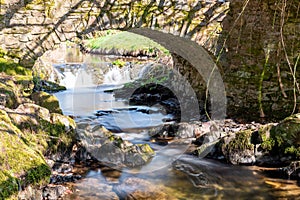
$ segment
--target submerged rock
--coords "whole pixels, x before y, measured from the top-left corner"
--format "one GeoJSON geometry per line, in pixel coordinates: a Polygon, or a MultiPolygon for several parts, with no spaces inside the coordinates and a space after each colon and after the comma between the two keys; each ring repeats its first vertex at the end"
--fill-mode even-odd
{"type": "Polygon", "coordinates": [[[143,179],[131,177],[126,179],[120,184],[114,187],[114,189],[120,198],[121,199],[133,200],[138,199],[159,199],[161,200],[170,199],[167,194],[163,192],[163,188],[157,185],[155,185],[143,179]]]}

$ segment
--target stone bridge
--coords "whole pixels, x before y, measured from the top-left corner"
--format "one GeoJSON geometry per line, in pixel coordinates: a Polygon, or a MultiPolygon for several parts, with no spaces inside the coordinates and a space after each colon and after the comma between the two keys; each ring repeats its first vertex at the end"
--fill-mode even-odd
{"type": "MultiPolygon", "coordinates": [[[[12,58],[17,62],[31,67],[35,60],[49,50],[54,48],[62,42],[70,40],[77,42],[97,35],[98,31],[113,29],[134,31],[142,35],[144,31],[135,28],[146,28],[186,38],[202,46],[216,56],[225,85],[229,115],[234,116],[255,118],[261,116],[281,118],[299,110],[299,87],[297,82],[300,75],[297,65],[300,55],[300,16],[299,12],[300,4],[298,0],[270,0],[266,2],[259,0],[181,0],[177,1],[169,0],[121,0],[117,1],[113,0],[0,0],[0,39],[1,43],[0,54],[12,58]]],[[[180,64],[182,73],[193,78],[192,64],[180,55],[176,61],[180,64]]],[[[164,45],[164,41],[148,32],[147,36],[164,45]]],[[[185,52],[191,54],[195,52],[185,52]]]]}
{"type": "Polygon", "coordinates": [[[165,33],[169,33],[183,37],[187,37],[212,50],[215,40],[221,29],[220,23],[224,19],[225,14],[229,7],[229,2],[207,1],[191,1],[183,0],[179,1],[167,0],[145,0],[141,1],[129,0],[123,0],[119,1],[113,0],[32,0],[6,0],[1,5],[1,33],[0,38],[2,50],[7,51],[9,55],[19,60],[19,62],[27,65],[31,64],[46,51],[52,49],[58,44],[67,40],[77,41],[83,38],[92,37],[99,31],[110,29],[129,30],[133,28],[144,27],[161,31],[165,33]],[[209,32],[211,38],[207,38],[205,32],[209,32]]]}

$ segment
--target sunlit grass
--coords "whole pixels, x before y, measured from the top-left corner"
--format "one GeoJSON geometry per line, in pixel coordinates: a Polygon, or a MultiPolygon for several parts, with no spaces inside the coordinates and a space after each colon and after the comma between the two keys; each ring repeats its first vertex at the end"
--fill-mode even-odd
{"type": "Polygon", "coordinates": [[[165,54],[169,54],[169,51],[159,44],[148,38],[140,35],[124,31],[125,32],[120,32],[88,40],[86,44],[86,46],[92,49],[104,49],[108,50],[113,49],[123,50],[127,52],[131,52],[144,50],[145,51],[151,53],[158,50],[163,53],[165,54]]]}

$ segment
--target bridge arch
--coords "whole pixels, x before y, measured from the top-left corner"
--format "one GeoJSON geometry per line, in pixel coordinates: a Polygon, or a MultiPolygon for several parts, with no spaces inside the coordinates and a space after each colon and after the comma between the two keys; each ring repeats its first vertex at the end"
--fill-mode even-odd
{"type": "Polygon", "coordinates": [[[0,41],[2,41],[1,49],[25,66],[31,66],[36,59],[62,42],[69,40],[79,42],[84,38],[92,37],[96,32],[109,29],[128,30],[135,28],[146,27],[153,30],[157,30],[190,39],[212,51],[216,49],[215,45],[220,33],[221,23],[224,18],[229,6],[229,2],[215,0],[211,1],[203,0],[199,1],[193,0],[192,1],[186,0],[177,1],[169,0],[145,0],[141,1],[127,0],[115,1],[117,0],[67,0],[63,1],[59,0],[13,0],[15,1],[3,0],[1,4],[1,8],[0,15],[3,22],[0,26],[0,41]],[[209,29],[210,35],[206,35],[209,29]]]}

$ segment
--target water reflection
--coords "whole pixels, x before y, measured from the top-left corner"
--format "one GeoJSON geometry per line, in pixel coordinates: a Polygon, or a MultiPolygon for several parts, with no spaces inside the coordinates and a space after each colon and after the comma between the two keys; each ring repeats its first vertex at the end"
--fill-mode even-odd
{"type": "MultiPolygon", "coordinates": [[[[103,167],[95,168],[86,174],[86,178],[77,183],[74,189],[78,191],[72,195],[72,198],[81,199],[85,199],[92,196],[96,199],[104,199],[103,195],[96,192],[103,189],[105,185],[108,193],[115,192],[120,196],[120,192],[130,197],[130,193],[137,195],[142,193],[144,197],[153,197],[151,199],[275,199],[271,192],[272,188],[265,184],[263,180],[258,175],[254,175],[252,171],[246,168],[228,166],[214,161],[202,159],[198,160],[191,156],[183,155],[176,162],[171,165],[149,173],[131,173],[103,167]],[[198,184],[195,188],[196,181],[198,184]],[[86,190],[89,191],[88,195],[86,190]]],[[[110,197],[113,198],[114,194],[110,197]]]]}

